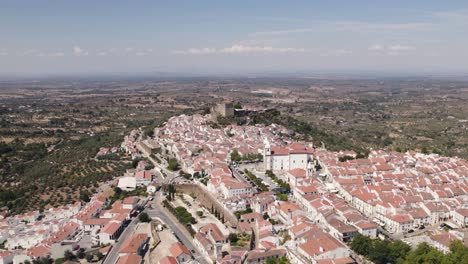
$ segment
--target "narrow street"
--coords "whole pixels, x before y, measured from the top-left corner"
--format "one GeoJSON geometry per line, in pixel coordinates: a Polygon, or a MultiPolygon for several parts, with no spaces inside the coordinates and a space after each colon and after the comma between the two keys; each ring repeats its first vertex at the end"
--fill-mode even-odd
{"type": "Polygon", "coordinates": [[[164,222],[174,233],[174,234],[178,239],[182,243],[191,251],[195,259],[201,263],[206,263],[206,264],[210,263],[205,258],[199,251],[196,246],[194,246],[192,237],[184,227],[179,223],[175,217],[171,214],[156,201],[153,205],[154,209],[150,209],[146,210],[146,211],[151,218],[158,218],[164,222]]]}
{"type": "Polygon", "coordinates": [[[116,242],[108,253],[106,259],[101,263],[106,264],[112,264],[116,263],[117,260],[119,255],[118,253],[124,241],[132,235],[134,231],[135,227],[138,222],[138,217],[135,217],[124,230],[120,236],[117,242],[116,242]]]}

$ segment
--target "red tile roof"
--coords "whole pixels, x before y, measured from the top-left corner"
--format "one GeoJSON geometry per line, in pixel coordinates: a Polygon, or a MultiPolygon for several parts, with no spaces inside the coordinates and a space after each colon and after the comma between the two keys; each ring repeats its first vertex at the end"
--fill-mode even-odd
{"type": "Polygon", "coordinates": [[[178,264],[177,260],[173,257],[171,256],[167,256],[165,257],[161,259],[160,258],[159,264],[178,264]]]}
{"type": "Polygon", "coordinates": [[[189,251],[187,247],[179,242],[177,242],[172,245],[169,250],[171,254],[173,257],[177,257],[181,255],[182,254],[186,254],[191,256],[191,252],[189,251]]]}
{"type": "Polygon", "coordinates": [[[142,260],[142,257],[136,254],[126,254],[128,255],[120,256],[118,259],[116,263],[117,264],[140,264],[142,260]]]}
{"type": "Polygon", "coordinates": [[[139,248],[145,243],[148,241],[148,235],[146,234],[136,234],[126,240],[123,244],[119,251],[119,253],[137,253],[139,248]]]}

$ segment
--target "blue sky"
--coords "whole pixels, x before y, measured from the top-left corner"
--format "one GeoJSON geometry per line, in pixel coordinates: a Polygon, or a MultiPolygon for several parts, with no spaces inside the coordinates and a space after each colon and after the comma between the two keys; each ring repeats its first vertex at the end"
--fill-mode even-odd
{"type": "Polygon", "coordinates": [[[138,1],[81,1],[1,0],[0,5],[0,73],[33,73],[37,74],[102,73],[122,72],[131,73],[158,72],[207,73],[306,72],[336,72],[340,71],[361,72],[461,73],[468,72],[468,1],[384,1],[372,0],[334,1],[293,1],[253,1],[206,1],[202,0],[138,1]]]}

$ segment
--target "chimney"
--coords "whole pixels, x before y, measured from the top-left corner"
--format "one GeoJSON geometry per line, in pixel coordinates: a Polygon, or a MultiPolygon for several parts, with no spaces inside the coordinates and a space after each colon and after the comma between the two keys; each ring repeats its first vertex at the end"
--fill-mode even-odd
{"type": "Polygon", "coordinates": [[[322,254],[324,252],[324,248],[320,246],[320,248],[319,249],[322,254]]]}

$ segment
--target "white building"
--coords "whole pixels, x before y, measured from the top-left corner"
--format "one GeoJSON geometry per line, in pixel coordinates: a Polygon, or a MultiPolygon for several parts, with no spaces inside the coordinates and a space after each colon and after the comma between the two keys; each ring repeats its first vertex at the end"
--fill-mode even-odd
{"type": "Polygon", "coordinates": [[[99,239],[99,243],[102,245],[109,244],[114,244],[123,230],[123,225],[115,222],[111,222],[104,226],[101,230],[101,231],[98,235],[99,239]]]}
{"type": "Polygon", "coordinates": [[[452,212],[452,218],[454,222],[462,227],[464,227],[468,226],[468,208],[461,208],[452,212]]]}
{"type": "Polygon", "coordinates": [[[25,234],[18,235],[18,234],[11,237],[6,241],[5,246],[6,248],[11,250],[17,248],[22,248],[27,249],[31,248],[35,246],[45,239],[45,233],[39,234],[41,233],[23,233],[25,234]]]}
{"type": "Polygon", "coordinates": [[[127,191],[131,191],[136,189],[136,185],[137,185],[135,177],[122,177],[119,179],[118,186],[121,190],[127,191]]]}
{"type": "Polygon", "coordinates": [[[325,259],[333,259],[346,258],[350,256],[350,252],[346,246],[328,234],[321,234],[310,239],[305,243],[300,245],[298,248],[298,252],[307,259],[309,263],[317,263],[317,261],[325,259]]]}
{"type": "Polygon", "coordinates": [[[450,244],[455,241],[460,239],[456,236],[453,234],[446,232],[430,236],[430,238],[432,246],[446,254],[450,252],[450,244]]]}
{"type": "Polygon", "coordinates": [[[308,174],[311,175],[314,168],[313,163],[313,149],[299,143],[293,143],[285,147],[271,147],[267,140],[264,147],[264,166],[265,170],[282,171],[287,171],[292,170],[297,168],[300,169],[308,170],[308,174]]]}
{"type": "Polygon", "coordinates": [[[147,186],[151,183],[152,179],[152,174],[150,170],[143,170],[135,173],[136,185],[139,186],[147,186]]]}
{"type": "Polygon", "coordinates": [[[245,183],[238,181],[223,181],[220,186],[220,190],[223,195],[224,195],[224,198],[229,198],[238,196],[249,195],[252,193],[252,187],[249,185],[245,183]]]}
{"type": "Polygon", "coordinates": [[[391,233],[407,233],[409,230],[413,228],[414,221],[413,220],[410,215],[406,214],[396,214],[392,215],[390,214],[386,216],[385,221],[386,225],[385,228],[391,233]]]}

